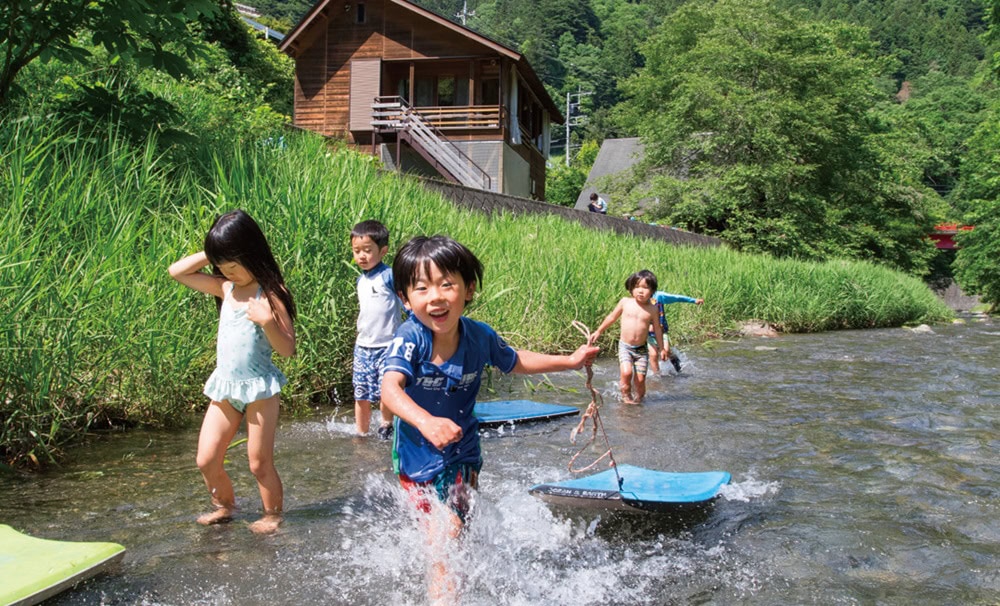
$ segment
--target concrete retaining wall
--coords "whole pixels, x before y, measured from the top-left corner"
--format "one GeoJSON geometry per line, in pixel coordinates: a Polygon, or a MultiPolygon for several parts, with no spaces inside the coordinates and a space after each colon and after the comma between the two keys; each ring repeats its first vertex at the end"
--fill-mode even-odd
{"type": "Polygon", "coordinates": [[[684,231],[670,227],[657,226],[637,221],[629,220],[512,196],[470,188],[455,184],[431,179],[421,179],[426,188],[437,192],[457,205],[489,214],[506,211],[515,214],[539,214],[556,215],[574,221],[592,229],[608,231],[661,240],[677,245],[702,246],[714,247],[724,244],[720,239],[684,231]]]}

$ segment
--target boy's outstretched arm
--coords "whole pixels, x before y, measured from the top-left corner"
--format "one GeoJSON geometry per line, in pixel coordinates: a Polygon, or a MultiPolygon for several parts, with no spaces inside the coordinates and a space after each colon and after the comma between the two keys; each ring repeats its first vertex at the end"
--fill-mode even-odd
{"type": "Polygon", "coordinates": [[[599,338],[602,333],[622,315],[623,311],[623,302],[621,299],[614,309],[608,315],[596,330],[591,335],[590,339],[588,340],[588,344],[594,344],[599,338]]]}
{"type": "Polygon", "coordinates": [[[428,411],[417,404],[405,391],[406,376],[399,372],[390,370],[385,372],[381,388],[381,402],[394,414],[410,425],[418,429],[424,437],[440,450],[449,444],[459,441],[462,436],[461,428],[450,419],[432,416],[428,411]]]}
{"type": "Polygon", "coordinates": [[[594,345],[586,344],[579,347],[572,355],[556,355],[544,354],[526,350],[519,350],[517,363],[512,372],[519,374],[533,374],[566,370],[578,369],[594,361],[600,349],[594,345]]]}

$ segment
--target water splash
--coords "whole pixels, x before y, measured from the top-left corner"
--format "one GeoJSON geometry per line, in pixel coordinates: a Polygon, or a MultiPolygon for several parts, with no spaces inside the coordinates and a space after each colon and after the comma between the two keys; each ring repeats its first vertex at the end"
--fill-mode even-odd
{"type": "Polygon", "coordinates": [[[730,501],[748,502],[769,495],[776,494],[780,487],[780,482],[769,482],[755,479],[751,476],[741,482],[728,484],[721,487],[720,496],[730,501]]]}

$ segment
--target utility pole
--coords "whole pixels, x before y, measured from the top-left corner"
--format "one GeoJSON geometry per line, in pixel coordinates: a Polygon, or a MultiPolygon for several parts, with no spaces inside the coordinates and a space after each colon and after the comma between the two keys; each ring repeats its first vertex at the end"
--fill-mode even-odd
{"type": "Polygon", "coordinates": [[[469,11],[467,5],[467,0],[463,0],[463,6],[462,10],[454,15],[459,19],[461,24],[464,26],[466,25],[467,18],[475,16],[475,11],[469,11]]]}
{"type": "Polygon", "coordinates": [[[582,97],[592,95],[593,91],[582,91],[582,87],[578,86],[578,93],[567,93],[566,98],[565,146],[566,166],[570,167],[570,154],[571,150],[570,137],[570,131],[572,126],[578,126],[586,124],[588,120],[587,116],[582,114],[581,101],[582,97]]]}

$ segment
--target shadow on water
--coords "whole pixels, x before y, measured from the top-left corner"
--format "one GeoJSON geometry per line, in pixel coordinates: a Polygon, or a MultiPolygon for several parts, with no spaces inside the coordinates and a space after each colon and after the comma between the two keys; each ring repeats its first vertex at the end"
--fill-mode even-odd
{"type": "Polygon", "coordinates": [[[677,538],[681,537],[688,538],[703,535],[705,530],[720,522],[715,515],[715,500],[705,503],[687,507],[677,507],[670,511],[649,512],[637,510],[633,511],[613,510],[584,510],[587,514],[581,514],[581,509],[563,505],[548,505],[555,516],[577,523],[593,524],[592,530],[594,535],[612,544],[626,544],[636,541],[648,541],[664,536],[677,538]]]}

